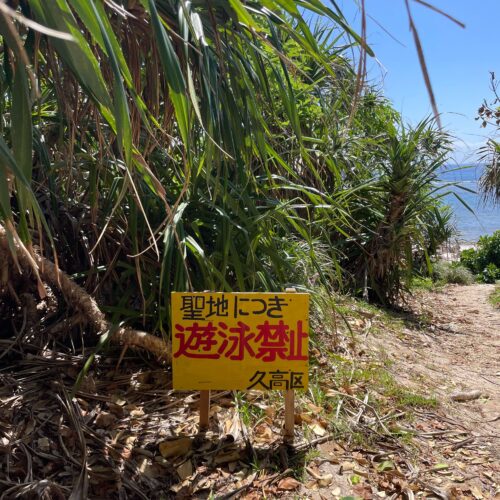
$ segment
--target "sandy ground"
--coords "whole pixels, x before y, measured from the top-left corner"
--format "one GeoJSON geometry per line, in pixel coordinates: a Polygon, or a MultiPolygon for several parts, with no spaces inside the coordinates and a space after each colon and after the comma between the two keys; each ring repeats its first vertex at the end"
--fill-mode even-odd
{"type": "MultiPolygon", "coordinates": [[[[397,367],[400,359],[404,364],[404,370],[398,371],[400,377],[412,380],[424,380],[430,392],[434,391],[439,398],[447,407],[451,416],[470,430],[473,435],[484,442],[495,441],[498,448],[500,421],[500,309],[493,307],[487,299],[494,290],[494,285],[472,285],[470,286],[448,286],[443,291],[423,295],[414,304],[416,311],[432,324],[426,333],[420,331],[417,335],[409,333],[403,341],[407,351],[401,360],[401,346],[396,344],[395,359],[397,367]],[[481,390],[482,397],[472,402],[461,403],[450,402],[450,395],[459,392],[467,392],[481,390]]],[[[499,449],[495,448],[498,457],[499,449]]]]}
{"type": "MultiPolygon", "coordinates": [[[[494,289],[494,285],[472,285],[468,286],[448,286],[443,291],[419,294],[410,303],[411,315],[402,315],[404,327],[393,330],[387,327],[365,338],[371,352],[375,351],[399,382],[412,392],[436,397],[439,403],[437,408],[406,410],[413,436],[412,445],[401,452],[418,483],[432,498],[481,500],[500,497],[500,309],[495,309],[487,299],[494,289]],[[480,390],[480,398],[460,403],[450,397],[458,393],[464,394],[480,390]],[[443,469],[428,474],[434,467],[443,469]]],[[[323,474],[332,473],[337,490],[312,492],[304,488],[305,496],[317,500],[355,494],[362,498],[377,498],[385,494],[375,491],[373,476],[370,489],[363,485],[354,486],[348,482],[349,472],[342,473],[342,465],[325,464],[320,469],[323,474]]],[[[335,442],[319,446],[323,456],[335,454],[335,442]]],[[[420,498],[421,493],[414,495],[406,489],[403,497],[396,495],[389,498],[420,498]]]]}
{"type": "MultiPolygon", "coordinates": [[[[464,444],[452,445],[440,442],[439,428],[427,435],[429,453],[442,452],[442,460],[450,465],[450,469],[463,472],[462,488],[467,488],[472,498],[498,498],[500,479],[500,308],[494,308],[488,299],[495,285],[484,285],[465,286],[451,285],[440,291],[419,295],[412,303],[415,320],[426,321],[426,328],[406,328],[399,339],[391,335],[385,335],[383,341],[378,343],[379,352],[393,360],[394,364],[391,370],[398,380],[409,387],[414,387],[436,396],[440,404],[435,416],[421,414],[416,416],[416,427],[429,428],[427,424],[437,417],[449,425],[446,430],[461,430],[464,444]],[[480,390],[481,397],[467,402],[455,402],[451,396],[458,393],[465,394],[480,390]]],[[[452,491],[458,483],[447,482],[448,490],[452,491]]],[[[470,498],[458,495],[449,498],[470,498]]]]}

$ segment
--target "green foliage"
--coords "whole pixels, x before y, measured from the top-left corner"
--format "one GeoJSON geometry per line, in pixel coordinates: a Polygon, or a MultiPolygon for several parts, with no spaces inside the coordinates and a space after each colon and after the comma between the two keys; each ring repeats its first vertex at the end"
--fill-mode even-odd
{"type": "Polygon", "coordinates": [[[410,283],[416,263],[428,258],[447,237],[451,230],[448,213],[441,200],[446,193],[446,185],[440,188],[438,180],[439,170],[445,163],[450,149],[449,136],[435,129],[431,121],[425,120],[413,128],[400,123],[388,125],[386,133],[374,153],[371,168],[374,179],[362,189],[355,215],[359,223],[346,253],[354,278],[360,287],[364,279],[372,297],[386,304],[394,303],[410,283]]]}
{"type": "Polygon", "coordinates": [[[480,280],[486,283],[493,283],[500,278],[500,229],[491,235],[481,236],[475,248],[463,250],[460,255],[460,262],[471,271],[479,276],[480,280]]]}
{"type": "Polygon", "coordinates": [[[498,280],[500,279],[500,268],[495,265],[495,264],[491,262],[485,267],[480,276],[481,280],[485,283],[494,283],[498,280]]]}
{"type": "Polygon", "coordinates": [[[405,389],[402,389],[394,391],[393,396],[400,407],[405,408],[419,408],[436,408],[438,405],[438,400],[433,396],[429,397],[418,394],[404,390],[405,389]]]}
{"type": "Polygon", "coordinates": [[[470,270],[461,264],[457,262],[437,261],[433,266],[433,278],[440,283],[459,284],[468,285],[474,283],[474,276],[470,270]]]}
{"type": "Polygon", "coordinates": [[[475,248],[469,248],[461,251],[460,254],[460,263],[467,268],[472,272],[475,272],[476,268],[477,252],[475,248]]]}
{"type": "Polygon", "coordinates": [[[414,277],[411,283],[413,289],[419,289],[429,291],[433,290],[435,286],[435,284],[431,277],[425,277],[417,276],[415,277],[414,277]]]}
{"type": "Polygon", "coordinates": [[[104,310],[112,316],[168,335],[170,291],[177,290],[280,290],[292,284],[306,290],[321,282],[325,287],[362,292],[365,286],[372,298],[387,303],[395,302],[413,273],[415,263],[425,261],[450,234],[450,218],[436,181],[449,149],[449,138],[429,120],[407,128],[389,102],[367,84],[356,95],[358,79],[350,59],[351,49],[362,43],[338,10],[315,0],[302,1],[299,12],[295,2],[186,2],[182,0],[145,0],[120,7],[111,2],[68,0],[49,2],[27,0],[22,3],[22,15],[52,30],[47,36],[7,16],[1,18],[0,110],[3,117],[0,134],[0,221],[12,239],[18,236],[29,246],[33,241],[97,296],[104,310]],[[301,12],[321,15],[317,25],[310,28],[301,12]]]}
{"type": "MultiPolygon", "coordinates": [[[[2,14],[0,28],[4,72],[0,76],[0,107],[4,117],[0,148],[0,221],[14,238],[19,234],[28,245],[34,236],[65,271],[86,276],[85,286],[98,291],[101,304],[118,318],[136,321],[139,317],[153,330],[168,328],[169,292],[173,290],[280,290],[294,279],[308,280],[300,268],[315,269],[321,280],[332,273],[319,267],[312,241],[320,232],[313,229],[310,213],[317,206],[323,217],[333,202],[318,171],[326,160],[324,100],[339,105],[345,118],[355,78],[349,62],[340,55],[352,44],[361,42],[334,5],[333,10],[314,0],[301,3],[301,12],[313,11],[332,25],[312,32],[293,2],[258,2],[249,7],[238,2],[194,2],[155,0],[128,3],[129,15],[123,16],[122,7],[95,1],[63,0],[44,5],[38,0],[23,1],[22,14],[53,31],[48,37],[2,14]],[[329,36],[335,28],[344,38],[337,48],[329,36]],[[52,255],[46,239],[57,236],[52,255]],[[320,189],[312,188],[311,178],[320,189]]],[[[340,167],[328,165],[329,175],[340,177],[340,167]]]]}
{"type": "Polygon", "coordinates": [[[483,128],[490,126],[494,130],[494,135],[490,136],[485,145],[478,150],[480,162],[486,164],[479,182],[479,186],[485,200],[495,203],[500,203],[500,143],[498,139],[498,135],[500,130],[500,107],[499,82],[496,78],[494,73],[491,71],[490,84],[492,95],[490,99],[484,100],[483,104],[479,107],[477,119],[481,120],[483,128]]]}
{"type": "Polygon", "coordinates": [[[457,232],[456,228],[453,221],[453,212],[450,207],[437,200],[436,206],[425,214],[424,236],[425,240],[425,249],[428,255],[435,255],[440,246],[451,239],[457,232]]]}
{"type": "Polygon", "coordinates": [[[479,240],[477,246],[478,261],[478,265],[482,267],[488,264],[488,263],[492,263],[500,267],[500,229],[489,236],[482,236],[479,240]]]}

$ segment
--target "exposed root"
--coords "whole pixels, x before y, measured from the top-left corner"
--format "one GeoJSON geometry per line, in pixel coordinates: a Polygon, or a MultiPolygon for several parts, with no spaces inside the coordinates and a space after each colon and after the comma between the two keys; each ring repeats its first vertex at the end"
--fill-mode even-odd
{"type": "MultiPolygon", "coordinates": [[[[36,265],[35,271],[42,281],[59,289],[69,304],[81,313],[83,320],[99,334],[110,331],[112,326],[107,320],[94,299],[81,287],[72,281],[68,275],[56,267],[52,262],[35,252],[29,257],[23,249],[19,248],[16,257],[21,269],[32,268],[36,265]]],[[[166,362],[170,362],[170,347],[161,339],[145,332],[125,327],[119,327],[113,334],[111,340],[119,344],[141,348],[150,352],[159,359],[166,362]]],[[[5,262],[5,256],[10,254],[5,228],[0,225],[0,256],[4,256],[0,261],[5,262]]]]}

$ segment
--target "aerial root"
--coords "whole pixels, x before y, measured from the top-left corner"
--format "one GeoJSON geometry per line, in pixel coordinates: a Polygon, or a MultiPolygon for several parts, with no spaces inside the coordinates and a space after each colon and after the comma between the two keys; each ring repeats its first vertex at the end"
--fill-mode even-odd
{"type": "MultiPolygon", "coordinates": [[[[98,306],[94,298],[89,295],[83,288],[71,280],[69,276],[52,262],[36,252],[28,253],[27,249],[15,243],[17,260],[21,269],[32,269],[41,281],[58,288],[68,303],[80,313],[83,321],[89,325],[99,334],[103,334],[109,331],[113,332],[111,341],[119,344],[143,349],[151,353],[160,360],[170,362],[171,358],[169,345],[160,338],[145,332],[126,327],[119,327],[115,329],[107,320],[104,314],[98,306]]],[[[0,262],[5,262],[6,256],[10,254],[6,231],[4,227],[0,224],[0,262]]]]}

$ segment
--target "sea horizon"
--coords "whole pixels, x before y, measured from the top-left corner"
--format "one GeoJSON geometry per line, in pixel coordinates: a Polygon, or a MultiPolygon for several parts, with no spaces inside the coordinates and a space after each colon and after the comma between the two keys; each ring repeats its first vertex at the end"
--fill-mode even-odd
{"type": "Polygon", "coordinates": [[[478,182],[485,167],[485,164],[472,164],[462,166],[450,165],[443,167],[439,176],[443,185],[449,182],[457,183],[456,187],[451,185],[448,190],[458,195],[462,200],[461,202],[455,195],[451,193],[444,198],[445,203],[453,210],[453,223],[458,233],[456,239],[462,243],[476,243],[481,235],[490,235],[495,231],[500,229],[500,203],[494,204],[492,200],[485,200],[478,188],[478,182]],[[464,203],[471,209],[473,213],[466,207],[464,203]]]}

